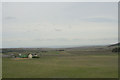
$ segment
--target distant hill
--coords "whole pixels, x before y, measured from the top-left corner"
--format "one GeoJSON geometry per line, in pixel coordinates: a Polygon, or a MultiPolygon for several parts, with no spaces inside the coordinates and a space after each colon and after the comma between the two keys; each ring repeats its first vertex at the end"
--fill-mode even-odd
{"type": "Polygon", "coordinates": [[[109,47],[117,46],[120,46],[120,42],[115,44],[109,45],[109,47]]]}
{"type": "Polygon", "coordinates": [[[113,44],[107,47],[112,47],[112,49],[113,47],[112,52],[120,52],[120,41],[119,43],[113,44]]]}

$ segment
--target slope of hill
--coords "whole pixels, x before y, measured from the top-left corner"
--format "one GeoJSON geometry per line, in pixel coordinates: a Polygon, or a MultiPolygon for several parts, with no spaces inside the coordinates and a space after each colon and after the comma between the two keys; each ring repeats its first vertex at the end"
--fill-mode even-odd
{"type": "Polygon", "coordinates": [[[108,47],[119,46],[120,46],[120,41],[119,43],[113,44],[108,47]]]}

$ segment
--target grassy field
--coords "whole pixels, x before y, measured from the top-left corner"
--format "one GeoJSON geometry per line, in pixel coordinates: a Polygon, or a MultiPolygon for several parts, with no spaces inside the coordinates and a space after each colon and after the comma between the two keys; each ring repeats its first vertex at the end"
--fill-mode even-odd
{"type": "MultiPolygon", "coordinates": [[[[117,54],[95,54],[89,55],[91,54],[77,55],[79,54],[74,55],[70,55],[69,52],[62,52],[61,54],[65,54],[67,55],[55,56],[41,56],[41,58],[37,59],[23,59],[19,60],[12,58],[3,58],[3,78],[117,78],[118,76],[117,70],[118,72],[117,66],[118,62],[118,58],[117,54]]],[[[56,54],[60,54],[61,53],[56,52],[56,54]]],[[[100,51],[99,53],[101,53],[100,51]]],[[[55,55],[55,52],[54,53],[55,55]]]]}

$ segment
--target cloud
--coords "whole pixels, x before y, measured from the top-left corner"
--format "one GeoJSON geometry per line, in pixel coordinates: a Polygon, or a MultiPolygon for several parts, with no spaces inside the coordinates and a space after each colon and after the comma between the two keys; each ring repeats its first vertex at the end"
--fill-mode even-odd
{"type": "Polygon", "coordinates": [[[7,20],[15,20],[17,18],[15,17],[8,16],[4,18],[7,20]]]}
{"type": "Polygon", "coordinates": [[[3,14],[4,12],[3,19],[3,37],[4,43],[3,47],[19,47],[23,46],[26,47],[43,46],[47,46],[66,45],[64,44],[71,45],[87,45],[102,44],[106,44],[115,42],[119,39],[116,39],[116,38],[118,34],[117,29],[118,31],[117,20],[117,3],[68,3],[4,3],[3,8],[3,14]]]}
{"type": "Polygon", "coordinates": [[[84,19],[85,21],[92,22],[103,23],[107,23],[110,22],[108,23],[115,22],[117,23],[117,20],[113,18],[101,17],[92,17],[84,19]]]}
{"type": "Polygon", "coordinates": [[[55,29],[55,31],[63,31],[60,29],[55,29]]]}

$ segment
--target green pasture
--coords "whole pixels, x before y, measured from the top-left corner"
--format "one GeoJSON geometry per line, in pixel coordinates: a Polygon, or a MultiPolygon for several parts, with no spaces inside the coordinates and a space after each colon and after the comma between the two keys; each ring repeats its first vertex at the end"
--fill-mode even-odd
{"type": "MultiPolygon", "coordinates": [[[[69,55],[58,56],[42,56],[38,59],[25,59],[17,60],[13,58],[3,58],[3,62],[2,66],[3,74],[2,72],[3,78],[117,78],[118,76],[118,56],[114,54],[108,55],[109,54],[102,55],[98,54],[90,55],[84,54],[86,55],[70,55],[66,52],[62,52],[64,53],[59,53],[61,54],[65,53],[69,55]]],[[[57,52],[53,54],[59,54],[58,52],[57,52]]],[[[45,54],[47,55],[47,53],[45,54]]]]}

